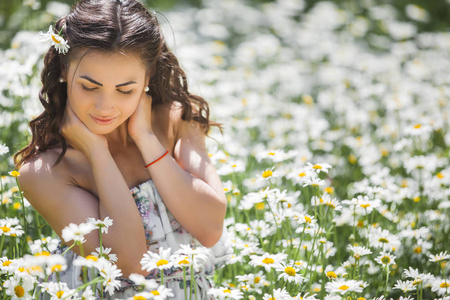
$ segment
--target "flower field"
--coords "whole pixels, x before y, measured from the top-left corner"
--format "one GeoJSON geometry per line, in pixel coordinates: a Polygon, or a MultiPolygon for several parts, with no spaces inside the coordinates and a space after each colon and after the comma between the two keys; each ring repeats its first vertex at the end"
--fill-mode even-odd
{"type": "MultiPolygon", "coordinates": [[[[215,272],[211,293],[215,299],[325,299],[329,300],[350,299],[450,299],[450,62],[450,34],[445,32],[421,32],[417,27],[431,18],[425,9],[415,5],[407,5],[402,13],[391,5],[368,1],[358,1],[360,14],[342,4],[322,1],[309,8],[303,1],[283,0],[255,5],[233,0],[217,1],[209,0],[200,8],[179,8],[158,16],[166,39],[186,71],[191,92],[199,94],[210,102],[212,119],[223,124],[223,135],[215,127],[207,140],[209,153],[221,177],[228,200],[226,223],[233,252],[224,266],[215,272]]],[[[67,267],[63,257],[52,253],[60,239],[21,195],[11,157],[29,140],[28,121],[41,111],[38,97],[43,55],[49,46],[39,42],[38,30],[45,31],[48,26],[32,31],[21,31],[13,38],[10,49],[0,51],[0,191],[0,299],[34,299],[44,292],[52,299],[96,299],[93,291],[102,284],[110,292],[121,272],[114,266],[114,256],[102,248],[78,264],[100,272],[86,281],[76,293],[62,284],[44,283],[49,276],[55,277],[67,267]]],[[[142,262],[146,270],[164,269],[159,262],[163,260],[186,270],[200,266],[207,250],[199,248],[170,253],[149,254],[142,262]]],[[[128,299],[170,299],[170,291],[152,281],[134,277],[142,286],[142,294],[128,299]]],[[[90,220],[69,232],[66,241],[77,240],[76,232],[99,229],[101,234],[107,234],[107,220],[90,220]]]]}

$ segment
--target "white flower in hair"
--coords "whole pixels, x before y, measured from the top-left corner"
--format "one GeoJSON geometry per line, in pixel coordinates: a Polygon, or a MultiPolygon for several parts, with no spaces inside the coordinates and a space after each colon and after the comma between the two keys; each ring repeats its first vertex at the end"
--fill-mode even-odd
{"type": "Polygon", "coordinates": [[[65,39],[59,34],[54,33],[52,26],[50,24],[48,32],[44,33],[40,32],[42,42],[43,41],[51,41],[53,46],[55,47],[59,54],[61,54],[61,53],[65,55],[68,51],[70,47],[65,39]]]}

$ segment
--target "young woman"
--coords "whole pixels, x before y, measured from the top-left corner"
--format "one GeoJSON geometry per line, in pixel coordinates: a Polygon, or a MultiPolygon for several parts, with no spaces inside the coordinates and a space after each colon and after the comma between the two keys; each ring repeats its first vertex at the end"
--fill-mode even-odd
{"type": "MultiPolygon", "coordinates": [[[[159,247],[178,249],[180,244],[200,244],[214,249],[217,255],[221,255],[226,207],[226,200],[220,180],[208,156],[205,144],[205,136],[211,125],[207,101],[189,93],[186,77],[173,53],[167,47],[155,15],[135,0],[82,0],[76,4],[68,15],[59,19],[48,34],[54,44],[46,54],[41,79],[43,85],[39,97],[45,111],[29,123],[33,137],[29,145],[15,155],[16,164],[20,169],[20,183],[25,196],[36,210],[42,215],[59,236],[66,225],[84,223],[88,217],[104,220],[106,216],[114,220],[103,240],[104,247],[111,247],[118,258],[117,264],[125,278],[134,273],[149,275],[141,269],[140,260],[148,250],[157,251],[159,247]]],[[[98,234],[90,233],[83,245],[85,253],[92,253],[99,244],[98,234]]],[[[183,279],[173,275],[173,280],[165,280],[166,286],[173,289],[177,300],[185,296],[178,282],[183,279]]],[[[196,275],[197,290],[204,299],[209,284],[203,272],[196,275]]],[[[72,250],[80,254],[77,246],[72,250]]]]}

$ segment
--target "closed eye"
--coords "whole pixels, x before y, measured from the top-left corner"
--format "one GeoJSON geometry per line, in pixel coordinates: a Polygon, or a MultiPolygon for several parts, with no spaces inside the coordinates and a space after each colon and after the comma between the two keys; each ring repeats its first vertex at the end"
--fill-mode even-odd
{"type": "Polygon", "coordinates": [[[117,91],[123,94],[127,94],[125,95],[131,94],[133,90],[126,91],[118,90],[117,91]]]}
{"type": "MultiPolygon", "coordinates": [[[[81,83],[82,88],[87,91],[93,91],[97,89],[99,88],[94,87],[96,88],[89,88],[82,84],[81,83]]],[[[118,90],[116,90],[122,94],[128,95],[132,93],[133,90],[126,91],[118,90]]]]}
{"type": "Polygon", "coordinates": [[[81,83],[82,88],[87,91],[92,91],[98,88],[89,88],[82,84],[81,83]]]}

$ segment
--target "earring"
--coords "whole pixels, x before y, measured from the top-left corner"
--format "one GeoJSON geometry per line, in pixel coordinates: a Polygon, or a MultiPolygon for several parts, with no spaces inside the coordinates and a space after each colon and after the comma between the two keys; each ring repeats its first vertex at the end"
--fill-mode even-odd
{"type": "Polygon", "coordinates": [[[59,80],[60,84],[61,83],[65,82],[64,78],[62,77],[60,77],[59,80]]]}
{"type": "Polygon", "coordinates": [[[147,85],[144,89],[145,92],[148,92],[149,91],[149,87],[147,85]]]}

